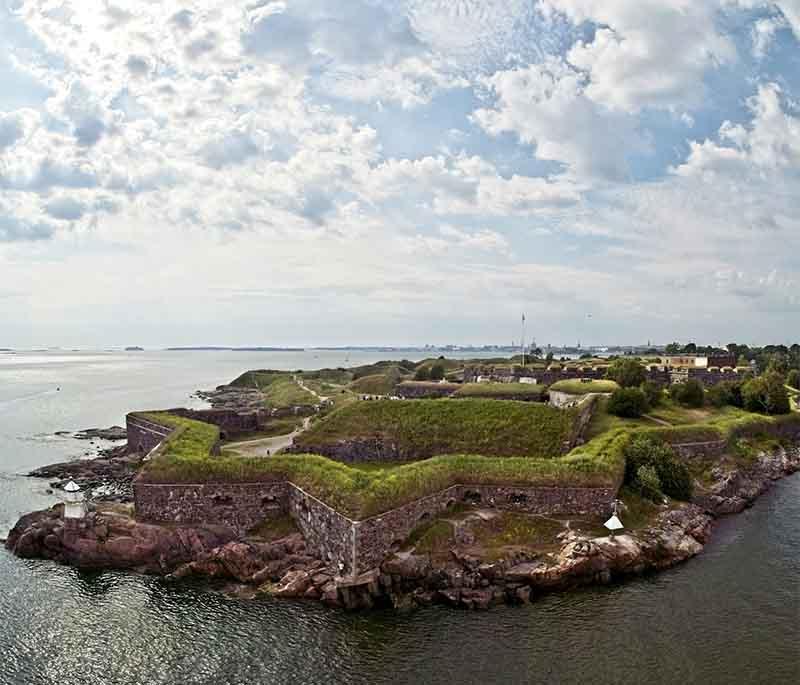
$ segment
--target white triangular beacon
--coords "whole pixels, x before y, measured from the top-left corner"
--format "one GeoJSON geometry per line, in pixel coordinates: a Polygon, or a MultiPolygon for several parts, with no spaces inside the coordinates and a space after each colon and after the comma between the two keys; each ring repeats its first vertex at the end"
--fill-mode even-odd
{"type": "Polygon", "coordinates": [[[616,514],[613,514],[603,525],[608,529],[613,532],[624,528],[624,526],[616,514]]]}

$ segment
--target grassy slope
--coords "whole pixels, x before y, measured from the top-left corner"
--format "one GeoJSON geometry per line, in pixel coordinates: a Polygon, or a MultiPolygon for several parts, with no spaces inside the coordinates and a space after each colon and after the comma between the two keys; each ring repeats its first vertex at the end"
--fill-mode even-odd
{"type": "Polygon", "coordinates": [[[525,456],[543,458],[559,456],[563,443],[569,436],[575,417],[574,411],[562,411],[543,405],[503,400],[465,399],[457,402],[446,400],[431,400],[357,402],[332,413],[299,437],[295,444],[302,448],[312,448],[346,439],[381,437],[394,443],[403,455],[421,457],[452,453],[476,453],[488,456],[525,456]]]}
{"type": "Polygon", "coordinates": [[[396,384],[394,377],[387,374],[375,374],[362,377],[354,381],[349,385],[349,389],[355,393],[364,394],[387,395],[391,394],[396,384]]]}
{"type": "Polygon", "coordinates": [[[245,372],[232,382],[232,386],[257,388],[264,394],[267,406],[271,408],[281,408],[302,405],[315,405],[318,400],[314,395],[302,389],[295,381],[292,374],[284,371],[263,370],[245,372]]]}
{"type": "Polygon", "coordinates": [[[614,381],[607,380],[603,380],[584,382],[578,379],[566,379],[557,382],[550,386],[550,391],[557,391],[571,394],[580,395],[590,393],[611,393],[619,387],[614,381]]]}

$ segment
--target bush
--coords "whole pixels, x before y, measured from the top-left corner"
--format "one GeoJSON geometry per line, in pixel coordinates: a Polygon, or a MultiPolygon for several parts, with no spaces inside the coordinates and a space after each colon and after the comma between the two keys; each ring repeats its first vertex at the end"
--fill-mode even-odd
{"type": "Polygon", "coordinates": [[[795,389],[800,390],[800,373],[797,369],[793,369],[788,373],[787,378],[787,385],[795,389]]]}
{"type": "Polygon", "coordinates": [[[741,391],[741,384],[731,381],[725,381],[712,386],[708,391],[708,401],[714,406],[720,408],[727,405],[741,407],[743,406],[741,391]]]}
{"type": "Polygon", "coordinates": [[[430,380],[434,381],[443,380],[445,376],[445,371],[444,366],[440,364],[437,364],[431,367],[429,376],[430,380]]]}
{"type": "Polygon", "coordinates": [[[660,502],[663,498],[663,494],[661,490],[661,483],[656,470],[653,466],[643,465],[638,468],[634,486],[637,487],[642,497],[655,502],[660,502]]]}
{"type": "Polygon", "coordinates": [[[626,447],[624,453],[626,458],[625,477],[625,482],[634,487],[639,487],[638,479],[639,471],[642,466],[648,466],[654,469],[660,482],[662,492],[675,499],[688,501],[691,497],[692,489],[692,481],[688,468],[677,457],[669,445],[655,441],[644,436],[637,436],[632,439],[626,447]]]}
{"type": "Polygon", "coordinates": [[[425,381],[430,380],[431,374],[429,368],[425,366],[423,366],[416,370],[414,377],[414,380],[421,381],[425,381]]]}
{"type": "Polygon", "coordinates": [[[661,386],[653,381],[646,381],[641,385],[641,389],[645,396],[649,407],[656,407],[661,403],[663,396],[663,390],[661,386]]]}
{"type": "Polygon", "coordinates": [[[695,379],[690,379],[683,383],[675,384],[670,387],[670,396],[677,402],[685,406],[698,408],[703,406],[705,401],[705,393],[704,388],[701,382],[695,379]]]}
{"type": "Polygon", "coordinates": [[[742,394],[745,410],[772,415],[789,413],[791,409],[787,392],[783,382],[784,378],[778,371],[772,371],[746,382],[742,387],[742,394]]]}
{"type": "Polygon", "coordinates": [[[612,362],[607,371],[607,377],[616,382],[623,388],[632,388],[640,386],[646,381],[646,369],[638,360],[621,358],[612,362]]]}
{"type": "Polygon", "coordinates": [[[647,399],[644,392],[637,388],[621,388],[613,392],[607,406],[607,411],[614,415],[627,418],[639,418],[647,411],[648,407],[647,399]]]}

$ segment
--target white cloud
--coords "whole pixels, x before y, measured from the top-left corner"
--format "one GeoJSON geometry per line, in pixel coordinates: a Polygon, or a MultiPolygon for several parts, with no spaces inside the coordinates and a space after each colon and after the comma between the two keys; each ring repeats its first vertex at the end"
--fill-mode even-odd
{"type": "Polygon", "coordinates": [[[589,80],[585,92],[587,97],[600,104],[631,112],[647,107],[673,108],[697,105],[705,95],[704,76],[708,70],[736,60],[735,47],[730,39],[719,32],[714,18],[720,3],[716,0],[554,0],[543,0],[551,9],[563,13],[576,24],[591,22],[596,26],[593,39],[576,43],[566,56],[570,63],[588,74],[589,80]]]}
{"type": "Polygon", "coordinates": [[[757,94],[748,100],[748,105],[754,117],[751,126],[735,125],[726,120],[719,130],[720,144],[706,140],[702,143],[692,142],[690,155],[685,164],[675,169],[675,173],[684,176],[713,173],[722,171],[728,173],[768,170],[777,170],[785,168],[800,169],[800,118],[791,115],[784,110],[781,103],[781,90],[777,84],[772,83],[759,86],[757,94]]]}
{"type": "Polygon", "coordinates": [[[497,72],[483,82],[497,100],[494,107],[477,110],[473,116],[475,121],[493,136],[508,132],[515,134],[523,143],[534,145],[536,158],[564,163],[571,175],[580,178],[625,181],[629,175],[628,154],[645,150],[645,143],[638,131],[636,120],[625,113],[615,112],[591,100],[586,94],[587,83],[585,77],[560,60],[552,59],[542,64],[497,72]]]}

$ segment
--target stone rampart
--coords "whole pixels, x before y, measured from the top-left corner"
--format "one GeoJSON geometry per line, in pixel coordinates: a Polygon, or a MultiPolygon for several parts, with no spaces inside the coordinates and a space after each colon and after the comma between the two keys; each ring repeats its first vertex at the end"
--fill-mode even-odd
{"type": "Polygon", "coordinates": [[[173,408],[165,411],[171,414],[215,425],[220,428],[220,435],[222,439],[228,439],[238,436],[259,431],[264,427],[267,415],[265,411],[240,411],[229,409],[212,409],[196,410],[184,408],[173,408]]]}
{"type": "Polygon", "coordinates": [[[431,455],[423,456],[419,454],[408,454],[401,452],[396,443],[386,440],[378,435],[374,437],[343,440],[331,443],[323,443],[311,445],[304,444],[294,445],[285,449],[286,452],[319,454],[335,461],[346,463],[385,462],[414,461],[426,458],[431,455]]]}
{"type": "Polygon", "coordinates": [[[126,417],[126,426],[128,451],[137,453],[141,455],[147,454],[160,444],[172,431],[172,428],[145,419],[135,414],[128,414],[126,417]]]}
{"type": "Polygon", "coordinates": [[[377,516],[354,522],[354,558],[353,565],[357,573],[362,573],[379,565],[390,552],[404,541],[416,527],[440,515],[457,503],[475,504],[480,506],[534,514],[557,515],[588,515],[605,516],[610,512],[618,488],[524,487],[485,485],[454,485],[444,490],[417,500],[377,516]]]}
{"type": "Polygon", "coordinates": [[[396,386],[395,393],[400,397],[404,399],[418,399],[448,397],[461,387],[460,384],[450,383],[405,381],[400,383],[396,386]]]}
{"type": "Polygon", "coordinates": [[[288,506],[287,494],[288,486],[287,482],[181,484],[158,484],[135,482],[133,486],[136,516],[139,521],[155,523],[207,524],[226,525],[241,534],[268,519],[277,517],[287,512],[288,506]]]}
{"type": "Polygon", "coordinates": [[[354,544],[355,522],[336,511],[317,498],[311,495],[292,483],[287,483],[287,493],[288,511],[305,538],[308,547],[340,575],[353,575],[359,572],[355,560],[354,544]]]}

